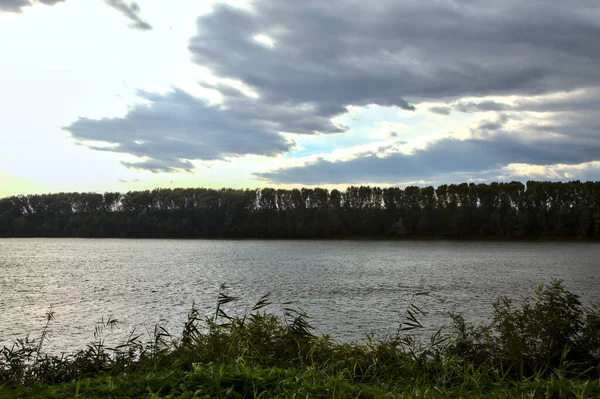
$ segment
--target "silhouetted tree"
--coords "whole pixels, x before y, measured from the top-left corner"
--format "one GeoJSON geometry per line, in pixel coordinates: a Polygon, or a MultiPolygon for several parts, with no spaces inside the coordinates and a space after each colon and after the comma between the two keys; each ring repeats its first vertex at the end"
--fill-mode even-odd
{"type": "Polygon", "coordinates": [[[465,183],[430,187],[382,188],[366,186],[350,186],[345,191],[309,188],[287,190],[267,188],[251,190],[219,189],[160,189],[122,193],[63,193],[44,195],[14,196],[0,199],[0,236],[89,237],[275,237],[282,238],[305,237],[385,237],[389,236],[414,237],[511,237],[600,238],[600,182],[542,182],[530,181],[525,185],[519,182],[482,184],[465,183]]]}

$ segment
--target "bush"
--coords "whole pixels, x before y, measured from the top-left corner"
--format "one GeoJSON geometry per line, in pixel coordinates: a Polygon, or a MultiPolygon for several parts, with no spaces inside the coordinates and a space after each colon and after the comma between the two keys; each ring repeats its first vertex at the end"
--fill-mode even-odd
{"type": "Polygon", "coordinates": [[[564,368],[568,365],[570,370],[580,372],[598,368],[600,341],[600,313],[598,307],[586,308],[582,306],[578,296],[565,289],[561,280],[553,280],[549,285],[540,284],[531,297],[526,298],[519,304],[506,297],[501,297],[493,303],[493,320],[487,325],[474,326],[466,323],[461,316],[453,315],[454,329],[458,337],[449,348],[450,352],[466,360],[480,365],[494,364],[514,375],[524,377],[549,373],[564,368]]]}

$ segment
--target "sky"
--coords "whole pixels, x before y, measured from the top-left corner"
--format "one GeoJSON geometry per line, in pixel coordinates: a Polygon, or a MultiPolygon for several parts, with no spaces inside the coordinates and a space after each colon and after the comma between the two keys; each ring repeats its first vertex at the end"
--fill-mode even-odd
{"type": "Polygon", "coordinates": [[[231,187],[235,188],[320,186],[340,189],[352,185],[402,186],[473,182],[545,180],[600,180],[600,10],[597,0],[505,0],[362,1],[354,0],[253,1],[141,0],[0,0],[0,196],[71,191],[126,191],[167,187],[231,187]]]}

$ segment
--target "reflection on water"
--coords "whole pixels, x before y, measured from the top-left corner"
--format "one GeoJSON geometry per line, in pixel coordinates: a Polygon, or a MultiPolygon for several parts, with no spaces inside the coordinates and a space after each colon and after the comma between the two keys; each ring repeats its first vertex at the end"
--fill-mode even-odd
{"type": "Polygon", "coordinates": [[[481,320],[489,315],[493,299],[502,294],[517,296],[529,294],[534,286],[553,277],[564,279],[567,288],[581,295],[584,302],[600,302],[600,244],[590,243],[408,241],[362,241],[164,240],[6,239],[0,242],[0,344],[6,344],[29,333],[36,338],[44,324],[44,315],[51,305],[56,315],[47,349],[59,351],[81,348],[92,339],[95,322],[109,315],[121,321],[122,336],[134,329],[143,332],[162,320],[170,332],[178,333],[193,302],[208,315],[213,312],[219,285],[226,283],[232,293],[241,296],[241,301],[230,310],[243,309],[266,292],[273,291],[281,301],[293,300],[313,317],[312,321],[319,332],[326,332],[340,340],[361,340],[369,331],[381,336],[395,331],[412,293],[429,290],[431,297],[419,297],[419,301],[428,314],[424,321],[432,330],[448,323],[448,312],[464,313],[469,320],[481,320]]]}

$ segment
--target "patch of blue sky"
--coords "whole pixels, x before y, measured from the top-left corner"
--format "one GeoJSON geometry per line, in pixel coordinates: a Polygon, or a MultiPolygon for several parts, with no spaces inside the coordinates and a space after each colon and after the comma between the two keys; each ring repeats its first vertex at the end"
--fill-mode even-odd
{"type": "Polygon", "coordinates": [[[348,113],[336,118],[336,122],[349,127],[348,132],[337,134],[305,136],[300,134],[294,137],[299,146],[297,150],[292,152],[288,155],[291,159],[318,154],[330,154],[333,150],[345,149],[367,144],[395,139],[406,141],[447,133],[448,123],[469,118],[464,115],[456,114],[445,116],[434,115],[424,110],[410,111],[404,110],[394,107],[385,107],[374,105],[362,107],[350,107],[348,113]]]}

